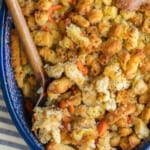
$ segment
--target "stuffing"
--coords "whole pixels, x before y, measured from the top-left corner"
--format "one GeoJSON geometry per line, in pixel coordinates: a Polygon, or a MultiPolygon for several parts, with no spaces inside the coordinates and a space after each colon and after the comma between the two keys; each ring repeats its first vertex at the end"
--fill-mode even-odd
{"type": "Polygon", "coordinates": [[[38,138],[39,138],[40,142],[44,144],[48,142],[52,139],[57,143],[59,144],[61,141],[60,128],[62,117],[62,112],[58,110],[53,109],[55,108],[50,108],[46,107],[41,109],[40,107],[36,107],[34,110],[33,121],[34,121],[33,123],[32,130],[38,138]]]}
{"type": "Polygon", "coordinates": [[[116,98],[116,102],[120,104],[127,104],[129,101],[131,96],[129,91],[127,90],[122,90],[118,91],[116,98]]]}
{"type": "Polygon", "coordinates": [[[105,5],[111,5],[112,1],[113,0],[102,0],[105,5]]]}
{"type": "Polygon", "coordinates": [[[125,72],[127,78],[129,79],[133,79],[135,77],[138,70],[139,64],[141,63],[145,56],[144,52],[142,50],[138,50],[137,52],[130,57],[130,59],[127,64],[125,72]]]}
{"type": "Polygon", "coordinates": [[[20,53],[20,44],[18,40],[20,39],[18,39],[19,37],[17,36],[17,32],[14,30],[12,30],[11,37],[11,50],[12,48],[11,57],[11,62],[13,69],[14,67],[15,76],[17,83],[20,89],[21,88],[23,87],[23,82],[24,78],[23,73],[23,69],[21,64],[20,53]]]}
{"type": "Polygon", "coordinates": [[[74,96],[70,96],[69,98],[66,98],[66,101],[68,105],[73,106],[79,106],[81,104],[82,96],[81,98],[81,93],[79,91],[75,93],[74,96]]]}
{"type": "Polygon", "coordinates": [[[98,54],[96,53],[92,53],[88,55],[87,55],[85,59],[85,63],[87,66],[91,66],[91,65],[94,61],[98,59],[98,54]]]}
{"type": "Polygon", "coordinates": [[[136,146],[140,144],[140,140],[137,136],[136,134],[133,134],[129,136],[129,142],[131,149],[135,148],[136,146]]]}
{"type": "Polygon", "coordinates": [[[147,92],[144,94],[140,95],[139,99],[139,103],[142,104],[146,104],[148,102],[149,98],[149,96],[150,96],[148,92],[147,92]]]}
{"type": "Polygon", "coordinates": [[[104,77],[96,81],[96,88],[97,92],[106,92],[108,90],[109,84],[109,78],[108,77],[104,77]]]}
{"type": "Polygon", "coordinates": [[[35,18],[33,16],[29,16],[27,19],[27,23],[29,27],[30,30],[32,31],[36,29],[37,27],[37,23],[36,25],[35,18]]]}
{"type": "Polygon", "coordinates": [[[45,62],[55,64],[59,61],[57,61],[57,56],[55,51],[51,49],[48,48],[48,47],[44,47],[39,49],[39,54],[43,59],[45,62]]]}
{"type": "Polygon", "coordinates": [[[65,65],[65,73],[67,77],[73,81],[81,88],[86,81],[87,80],[85,76],[84,78],[84,76],[78,69],[77,65],[75,63],[71,62],[67,63],[65,65]]]}
{"type": "Polygon", "coordinates": [[[116,91],[114,90],[118,91],[128,89],[130,85],[130,83],[125,77],[120,75],[121,76],[117,76],[110,81],[110,86],[109,87],[110,89],[116,91]]]}
{"type": "Polygon", "coordinates": [[[146,33],[150,33],[150,29],[149,26],[150,22],[150,18],[148,16],[146,19],[145,17],[144,23],[142,27],[142,31],[146,33]]]}
{"type": "Polygon", "coordinates": [[[102,43],[99,50],[106,55],[114,55],[114,54],[119,52],[120,51],[122,47],[122,43],[121,40],[117,39],[108,39],[108,40],[102,43]]]}
{"type": "MultiPolygon", "coordinates": [[[[140,67],[141,72],[146,75],[144,76],[147,77],[149,76],[147,75],[149,71],[150,73],[150,63],[149,59],[144,59],[140,67]]],[[[145,77],[145,79],[146,79],[146,78],[145,77]]]]}
{"type": "Polygon", "coordinates": [[[90,139],[95,139],[97,135],[96,125],[95,127],[96,122],[92,119],[88,118],[82,118],[78,117],[74,119],[73,122],[72,127],[73,129],[71,134],[72,138],[76,141],[81,141],[83,138],[87,140],[90,139]]]}
{"type": "Polygon", "coordinates": [[[22,91],[25,97],[27,98],[31,98],[35,96],[36,88],[36,82],[34,77],[32,76],[28,76],[22,88],[22,91]]]}
{"type": "Polygon", "coordinates": [[[83,35],[83,34],[80,28],[77,26],[73,24],[72,24],[68,27],[67,28],[67,32],[66,30],[67,34],[67,35],[70,39],[81,47],[88,47],[90,43],[89,39],[83,35]]]}
{"type": "Polygon", "coordinates": [[[25,1],[23,0],[18,0],[20,6],[23,7],[25,5],[25,1]]]}
{"type": "Polygon", "coordinates": [[[53,39],[52,35],[48,32],[40,31],[37,31],[33,32],[33,37],[34,41],[37,46],[43,46],[52,47],[53,43],[53,39]]]}
{"type": "Polygon", "coordinates": [[[98,9],[93,9],[89,12],[88,17],[89,21],[91,24],[95,24],[100,22],[101,21],[103,17],[103,13],[102,10],[98,9]]]}
{"type": "Polygon", "coordinates": [[[111,28],[109,32],[109,35],[112,36],[119,38],[123,38],[124,28],[125,27],[121,24],[114,24],[111,28]]]}
{"type": "Polygon", "coordinates": [[[51,31],[50,31],[52,36],[54,45],[60,43],[58,42],[61,38],[61,36],[57,29],[58,28],[54,29],[51,31]]]}
{"type": "Polygon", "coordinates": [[[60,78],[64,72],[64,65],[62,63],[58,63],[58,64],[51,66],[47,65],[45,66],[45,70],[48,76],[48,77],[53,78],[60,78]]]}
{"type": "Polygon", "coordinates": [[[50,102],[50,104],[54,101],[55,101],[59,98],[60,94],[61,93],[55,93],[51,91],[47,90],[47,99],[49,104],[50,102]]]}
{"type": "Polygon", "coordinates": [[[80,15],[74,15],[74,13],[71,17],[72,21],[79,26],[84,28],[88,28],[89,26],[89,21],[84,17],[80,15]]]}
{"type": "Polygon", "coordinates": [[[104,10],[104,15],[106,19],[115,19],[117,15],[118,11],[118,9],[114,6],[108,6],[104,7],[104,8],[103,12],[104,10]]]}
{"type": "Polygon", "coordinates": [[[133,113],[136,111],[136,105],[134,104],[130,104],[129,102],[129,104],[122,106],[121,106],[115,110],[111,112],[106,114],[105,118],[106,120],[109,124],[113,124],[123,117],[124,117],[133,113]]]}
{"type": "Polygon", "coordinates": [[[69,61],[68,56],[67,49],[61,48],[59,48],[54,51],[56,55],[57,56],[55,60],[56,60],[56,63],[61,63],[59,62],[65,63],[68,59],[69,61]]]}
{"type": "Polygon", "coordinates": [[[35,8],[34,6],[34,2],[32,1],[26,1],[23,6],[24,7],[21,7],[22,12],[24,16],[30,16],[33,12],[35,8]]]}
{"type": "Polygon", "coordinates": [[[94,60],[91,64],[90,68],[90,72],[91,76],[96,76],[100,75],[100,74],[102,71],[102,69],[99,62],[96,60],[94,60]]]}
{"type": "Polygon", "coordinates": [[[143,110],[144,109],[144,105],[140,104],[137,104],[136,107],[136,111],[134,112],[134,116],[139,116],[143,110]]]}
{"type": "Polygon", "coordinates": [[[103,116],[101,115],[103,115],[105,111],[104,110],[101,106],[92,106],[94,107],[89,107],[89,110],[88,108],[87,113],[88,117],[97,119],[101,117],[103,116]]]}
{"type": "Polygon", "coordinates": [[[94,4],[95,8],[99,9],[100,8],[101,8],[103,3],[101,2],[103,1],[95,0],[94,0],[94,4]]]}
{"type": "Polygon", "coordinates": [[[73,42],[70,38],[66,37],[64,37],[63,40],[61,40],[59,44],[62,48],[71,49],[74,47],[74,43],[73,42]]]}
{"type": "Polygon", "coordinates": [[[73,130],[71,136],[74,140],[78,142],[79,141],[80,141],[84,138],[91,138],[92,136],[96,136],[94,132],[95,132],[95,130],[88,128],[84,128],[86,129],[79,129],[73,130]]]}
{"type": "Polygon", "coordinates": [[[62,94],[60,93],[65,93],[68,89],[72,87],[73,83],[72,81],[65,77],[62,77],[62,78],[55,80],[50,83],[48,87],[48,91],[50,91],[55,93],[59,93],[62,94]]]}
{"type": "Polygon", "coordinates": [[[106,20],[102,20],[98,25],[98,29],[100,33],[100,36],[105,37],[107,37],[107,35],[111,27],[111,26],[110,22],[106,20]]]}
{"type": "Polygon", "coordinates": [[[107,150],[105,149],[110,150],[111,150],[110,139],[110,134],[109,136],[108,131],[103,137],[99,138],[96,146],[97,146],[98,150],[107,150]]]}
{"type": "Polygon", "coordinates": [[[119,146],[122,148],[120,149],[126,150],[130,148],[129,146],[129,142],[127,137],[124,137],[120,139],[120,141],[119,146]]]}
{"type": "Polygon", "coordinates": [[[135,83],[133,85],[132,90],[135,94],[140,95],[144,94],[144,92],[145,94],[148,89],[147,85],[142,79],[140,80],[135,81],[135,83]]]}
{"type": "Polygon", "coordinates": [[[67,145],[61,144],[49,143],[46,148],[48,150],[76,150],[72,147],[67,145]]]}
{"type": "Polygon", "coordinates": [[[115,99],[111,98],[109,98],[105,103],[105,109],[108,111],[112,111],[116,110],[117,107],[115,99]]]}
{"type": "MultiPolygon", "coordinates": [[[[64,6],[69,7],[69,6],[71,3],[71,1],[65,0],[60,0],[60,4],[61,2],[64,6]]],[[[73,0],[72,3],[74,3],[73,0]]]]}
{"type": "Polygon", "coordinates": [[[93,87],[90,85],[88,85],[88,87],[83,88],[82,95],[82,100],[85,105],[92,106],[96,104],[97,96],[97,94],[93,87]]]}
{"type": "Polygon", "coordinates": [[[120,64],[115,62],[116,63],[113,63],[109,65],[106,66],[103,73],[104,75],[109,77],[113,79],[113,78],[117,78],[116,77],[121,75],[122,73],[122,71],[120,67],[120,64]]]}
{"type": "Polygon", "coordinates": [[[110,91],[106,90],[105,92],[101,93],[98,94],[98,100],[101,102],[106,102],[110,100],[110,91]]]}
{"type": "Polygon", "coordinates": [[[91,139],[90,141],[90,139],[88,140],[83,144],[79,144],[81,145],[77,147],[81,150],[89,149],[93,149],[92,150],[96,148],[96,144],[95,144],[94,140],[91,139]]]}
{"type": "Polygon", "coordinates": [[[36,82],[33,76],[33,73],[31,68],[28,64],[26,56],[22,49],[22,47],[19,42],[18,40],[18,36],[16,31],[14,30],[12,31],[11,40],[11,46],[12,50],[11,55],[11,62],[13,69],[14,67],[15,76],[17,83],[18,87],[21,88],[25,98],[26,97],[31,98],[35,96],[36,86],[36,82]]]}
{"type": "Polygon", "coordinates": [[[81,104],[80,106],[76,108],[75,112],[75,116],[84,117],[88,117],[86,110],[87,112],[87,108],[88,106],[81,104]]]}
{"type": "Polygon", "coordinates": [[[148,128],[142,120],[138,118],[135,118],[134,121],[135,125],[134,129],[136,134],[138,137],[138,138],[142,139],[148,137],[149,135],[149,129],[148,128]]]}
{"type": "Polygon", "coordinates": [[[136,14],[135,11],[121,10],[120,14],[121,14],[122,17],[126,20],[128,20],[134,17],[135,17],[136,14]]]}
{"type": "Polygon", "coordinates": [[[134,49],[137,48],[138,45],[139,35],[140,37],[138,29],[134,27],[132,27],[128,29],[127,34],[127,39],[125,41],[125,45],[127,50],[129,50],[129,51],[134,49]]]}
{"type": "Polygon", "coordinates": [[[130,59],[130,53],[127,51],[121,51],[118,55],[120,64],[122,69],[125,71],[127,66],[127,64],[130,59]]]}
{"type": "Polygon", "coordinates": [[[98,48],[102,42],[101,38],[96,34],[92,33],[94,34],[91,34],[89,37],[90,42],[91,40],[91,44],[93,48],[98,48]]]}
{"type": "Polygon", "coordinates": [[[129,123],[127,118],[125,117],[121,118],[116,122],[117,127],[120,128],[128,128],[130,125],[130,123],[129,123]]]}
{"type": "Polygon", "coordinates": [[[53,0],[52,1],[46,0],[38,0],[38,2],[36,6],[38,10],[39,9],[41,11],[46,11],[47,10],[51,7],[52,3],[53,0]]]}
{"type": "Polygon", "coordinates": [[[142,111],[140,117],[143,121],[144,123],[148,124],[150,120],[150,108],[149,107],[145,107],[142,111]]]}
{"type": "Polygon", "coordinates": [[[131,134],[132,132],[132,128],[123,127],[125,128],[120,128],[118,132],[120,133],[118,134],[122,137],[125,137],[131,134]]]}
{"type": "Polygon", "coordinates": [[[42,11],[36,11],[35,14],[35,21],[37,24],[37,25],[41,26],[45,25],[48,20],[48,13],[45,11],[40,12],[42,11]]]}
{"type": "Polygon", "coordinates": [[[135,13],[137,14],[133,16],[128,20],[131,22],[136,26],[141,26],[143,22],[143,18],[144,20],[143,15],[142,13],[135,13]]]}
{"type": "Polygon", "coordinates": [[[92,3],[95,1],[93,0],[79,0],[77,4],[76,8],[79,13],[79,14],[83,14],[83,15],[87,13],[91,10],[92,6],[92,3]]]}
{"type": "Polygon", "coordinates": [[[107,65],[110,59],[110,56],[108,55],[102,54],[101,56],[100,54],[99,61],[100,65],[104,66],[107,65]]]}
{"type": "Polygon", "coordinates": [[[120,138],[119,136],[114,136],[116,137],[112,137],[110,140],[110,143],[112,147],[116,147],[118,144],[119,146],[120,138]]]}
{"type": "Polygon", "coordinates": [[[115,146],[119,145],[120,140],[120,136],[118,134],[114,134],[114,136],[113,134],[110,140],[110,143],[112,147],[117,147],[115,146]]]}

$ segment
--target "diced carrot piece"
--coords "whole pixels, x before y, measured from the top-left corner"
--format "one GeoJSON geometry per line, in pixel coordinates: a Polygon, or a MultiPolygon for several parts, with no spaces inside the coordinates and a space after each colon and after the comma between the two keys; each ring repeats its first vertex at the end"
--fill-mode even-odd
{"type": "Polygon", "coordinates": [[[38,119],[38,116],[37,115],[33,115],[34,122],[35,121],[39,120],[38,119]]]}
{"type": "Polygon", "coordinates": [[[68,126],[68,125],[71,121],[71,118],[69,117],[64,117],[63,120],[63,125],[66,130],[68,126]]]}
{"type": "Polygon", "coordinates": [[[76,111],[75,110],[74,106],[70,105],[68,107],[69,112],[72,114],[76,111]]]}
{"type": "Polygon", "coordinates": [[[54,12],[55,11],[63,7],[61,6],[63,5],[58,5],[60,4],[51,6],[48,13],[49,13],[49,17],[48,20],[53,23],[57,22],[53,19],[53,17],[52,16],[54,12]]]}
{"type": "Polygon", "coordinates": [[[44,32],[49,32],[49,28],[46,26],[40,26],[41,30],[46,31],[44,32]]]}
{"type": "Polygon", "coordinates": [[[132,123],[132,119],[129,115],[127,118],[127,123],[130,124],[132,123]]]}
{"type": "Polygon", "coordinates": [[[108,123],[103,119],[102,119],[99,124],[98,127],[98,133],[99,137],[103,136],[104,135],[108,128],[108,123]]]}
{"type": "Polygon", "coordinates": [[[76,63],[78,68],[83,74],[83,75],[87,75],[88,73],[88,68],[87,67],[83,65],[81,61],[77,61],[76,63]]]}
{"type": "Polygon", "coordinates": [[[73,5],[76,4],[76,0],[69,0],[69,3],[73,5]]]}
{"type": "Polygon", "coordinates": [[[69,123],[71,120],[71,118],[69,117],[64,117],[63,120],[63,122],[69,123]]]}
{"type": "Polygon", "coordinates": [[[60,103],[60,108],[64,109],[68,107],[68,103],[64,100],[63,99],[60,103]]]}

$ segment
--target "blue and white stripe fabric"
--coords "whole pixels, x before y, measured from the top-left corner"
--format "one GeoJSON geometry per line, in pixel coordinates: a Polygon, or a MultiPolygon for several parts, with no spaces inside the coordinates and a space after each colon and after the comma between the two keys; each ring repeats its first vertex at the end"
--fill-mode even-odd
{"type": "Polygon", "coordinates": [[[7,109],[3,98],[1,88],[0,90],[0,150],[29,150],[29,148],[25,142],[22,138],[18,133],[18,132],[11,119],[7,109]]]}

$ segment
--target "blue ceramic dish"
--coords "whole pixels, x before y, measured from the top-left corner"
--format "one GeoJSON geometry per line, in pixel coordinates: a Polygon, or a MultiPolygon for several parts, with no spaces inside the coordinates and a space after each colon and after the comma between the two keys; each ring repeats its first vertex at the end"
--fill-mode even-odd
{"type": "MultiPolygon", "coordinates": [[[[2,8],[0,14],[0,77],[1,85],[5,101],[10,114],[12,119],[18,130],[27,143],[30,147],[31,149],[36,150],[44,150],[44,148],[37,140],[29,128],[26,121],[25,122],[25,117],[23,111],[22,100],[22,96],[20,91],[17,87],[14,77],[14,75],[10,62],[10,31],[13,26],[13,22],[11,17],[6,8],[4,3],[3,1],[2,8]]],[[[150,139],[147,139],[147,141],[145,141],[136,149],[141,150],[150,150],[150,139]]]]}
{"type": "Polygon", "coordinates": [[[9,48],[10,42],[10,30],[12,27],[13,26],[12,19],[5,6],[3,1],[2,8],[0,14],[0,77],[1,85],[5,101],[10,114],[12,119],[18,130],[27,143],[30,147],[31,149],[36,150],[44,150],[44,147],[38,142],[29,128],[25,120],[25,117],[23,112],[22,99],[21,93],[17,87],[16,83],[14,79],[14,76],[12,68],[10,64],[10,46],[9,48]]]}

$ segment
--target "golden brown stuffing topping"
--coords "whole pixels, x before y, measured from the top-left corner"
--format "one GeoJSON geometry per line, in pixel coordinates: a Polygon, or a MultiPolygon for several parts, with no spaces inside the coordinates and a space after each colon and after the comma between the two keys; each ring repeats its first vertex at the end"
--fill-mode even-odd
{"type": "Polygon", "coordinates": [[[33,114],[32,121],[32,130],[37,138],[42,144],[46,144],[46,150],[117,150],[118,148],[124,150],[129,150],[133,149],[149,136],[150,110],[149,94],[150,90],[150,0],[140,0],[18,0],[32,35],[34,41],[44,65],[43,69],[49,80],[46,91],[46,101],[43,107],[35,107],[33,111],[31,107],[30,99],[34,99],[37,92],[41,92],[41,89],[36,90],[36,83],[34,75],[25,54],[15,29],[11,31],[11,62],[18,86],[22,91],[24,97],[29,99],[24,103],[28,113],[33,114]]]}

